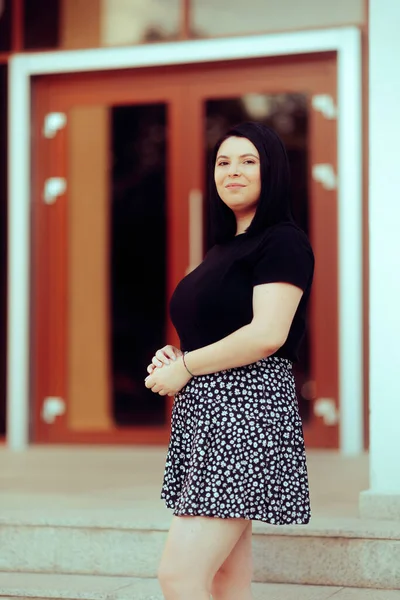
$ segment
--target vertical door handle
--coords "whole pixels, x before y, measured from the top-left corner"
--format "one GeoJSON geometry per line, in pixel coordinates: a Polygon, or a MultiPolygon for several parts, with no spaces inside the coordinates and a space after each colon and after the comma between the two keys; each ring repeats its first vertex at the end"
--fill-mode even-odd
{"type": "Polygon", "coordinates": [[[187,269],[186,274],[190,273],[193,270],[202,262],[203,258],[203,195],[201,191],[197,189],[192,189],[189,194],[189,265],[187,269]]]}

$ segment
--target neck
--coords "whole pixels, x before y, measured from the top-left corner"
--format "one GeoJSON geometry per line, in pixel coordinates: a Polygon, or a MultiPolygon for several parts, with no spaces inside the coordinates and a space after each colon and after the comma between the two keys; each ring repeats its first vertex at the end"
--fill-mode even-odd
{"type": "Polygon", "coordinates": [[[239,235],[243,233],[247,230],[251,223],[253,219],[255,213],[253,213],[249,215],[236,215],[236,219],[237,225],[236,235],[239,235]]]}

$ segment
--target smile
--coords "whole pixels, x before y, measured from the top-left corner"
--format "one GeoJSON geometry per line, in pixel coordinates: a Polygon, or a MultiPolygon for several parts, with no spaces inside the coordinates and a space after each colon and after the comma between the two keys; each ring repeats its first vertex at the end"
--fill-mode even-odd
{"type": "Polygon", "coordinates": [[[239,188],[246,187],[242,184],[229,184],[224,187],[228,188],[239,188]]]}

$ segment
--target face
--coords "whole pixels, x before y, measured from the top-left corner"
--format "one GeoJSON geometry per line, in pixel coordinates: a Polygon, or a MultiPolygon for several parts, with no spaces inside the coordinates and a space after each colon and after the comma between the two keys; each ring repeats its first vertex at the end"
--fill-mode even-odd
{"type": "Polygon", "coordinates": [[[217,190],[221,199],[237,216],[254,215],[261,191],[260,159],[258,151],[251,141],[246,138],[236,137],[230,137],[223,142],[218,151],[215,165],[214,176],[217,190]]]}

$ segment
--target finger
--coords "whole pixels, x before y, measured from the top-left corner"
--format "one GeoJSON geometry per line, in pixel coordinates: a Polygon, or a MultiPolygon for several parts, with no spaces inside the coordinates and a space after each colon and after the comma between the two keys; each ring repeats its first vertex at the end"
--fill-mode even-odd
{"type": "Polygon", "coordinates": [[[152,388],[151,389],[152,392],[155,393],[159,393],[162,388],[162,386],[157,384],[154,384],[152,388]]]}
{"type": "Polygon", "coordinates": [[[156,365],[150,364],[147,368],[147,372],[150,374],[152,374],[156,367],[154,366],[156,365]]]}
{"type": "Polygon", "coordinates": [[[145,386],[153,391],[154,391],[154,387],[157,387],[157,391],[162,388],[161,384],[157,383],[153,376],[150,375],[145,378],[145,386]]]}
{"type": "Polygon", "coordinates": [[[176,360],[179,355],[178,353],[179,351],[178,349],[171,345],[167,345],[169,346],[166,346],[162,349],[167,357],[172,360],[176,360]]]}
{"type": "Polygon", "coordinates": [[[158,392],[160,396],[166,396],[168,392],[165,390],[163,389],[158,392]]]}
{"type": "Polygon", "coordinates": [[[174,346],[171,346],[172,350],[173,348],[174,355],[176,359],[182,356],[183,354],[183,352],[178,348],[174,346]]]}
{"type": "Polygon", "coordinates": [[[156,352],[155,356],[158,360],[162,362],[162,364],[169,365],[171,359],[165,354],[164,349],[161,349],[156,352]]]}
{"type": "Polygon", "coordinates": [[[156,367],[162,367],[164,363],[159,360],[155,355],[152,360],[153,365],[156,367]]]}

